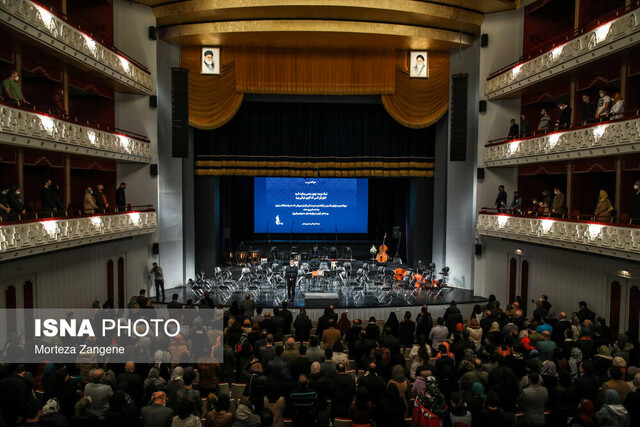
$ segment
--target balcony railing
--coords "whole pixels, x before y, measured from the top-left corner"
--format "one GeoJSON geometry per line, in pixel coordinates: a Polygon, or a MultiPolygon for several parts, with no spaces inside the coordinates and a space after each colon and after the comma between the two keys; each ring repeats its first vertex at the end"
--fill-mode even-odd
{"type": "Polygon", "coordinates": [[[547,245],[572,250],[580,251],[632,260],[640,261],[640,226],[616,223],[590,221],[568,218],[558,218],[501,214],[485,211],[480,211],[476,227],[478,234],[483,235],[521,241],[530,243],[547,245]]]}
{"type": "Polygon", "coordinates": [[[634,9],[619,17],[613,19],[572,38],[533,58],[520,61],[493,73],[488,79],[485,92],[487,99],[494,99],[507,96],[517,92],[526,87],[578,67],[586,63],[595,61],[612,53],[618,52],[640,42],[640,10],[634,9]]]}
{"type": "Polygon", "coordinates": [[[486,167],[499,166],[508,166],[532,163],[550,162],[578,158],[599,157],[629,153],[634,153],[640,150],[640,116],[637,111],[625,113],[622,118],[610,121],[585,125],[578,124],[565,130],[553,131],[547,133],[541,132],[525,138],[510,140],[506,138],[492,141],[485,146],[484,161],[486,167]]]}
{"type": "Polygon", "coordinates": [[[0,224],[0,262],[12,259],[66,249],[73,247],[138,235],[153,233],[157,228],[157,216],[154,209],[108,214],[60,217],[0,224]]]}
{"type": "Polygon", "coordinates": [[[113,48],[107,47],[37,3],[29,0],[0,0],[0,21],[17,31],[52,48],[68,58],[81,63],[119,83],[140,93],[151,94],[153,90],[151,75],[144,67],[113,48]]]}
{"type": "Polygon", "coordinates": [[[83,125],[70,121],[18,107],[0,104],[0,142],[13,145],[74,154],[100,157],[134,162],[147,163],[151,160],[151,149],[149,141],[142,137],[118,132],[110,132],[93,127],[83,125]]]}

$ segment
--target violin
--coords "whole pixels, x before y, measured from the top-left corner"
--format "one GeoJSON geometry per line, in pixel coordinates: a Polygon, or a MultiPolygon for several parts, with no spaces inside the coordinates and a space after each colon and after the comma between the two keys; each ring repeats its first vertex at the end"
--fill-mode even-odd
{"type": "Polygon", "coordinates": [[[379,248],[379,252],[376,257],[376,260],[380,263],[385,263],[389,260],[389,256],[387,252],[389,248],[385,245],[387,234],[385,233],[382,244],[379,248]]]}

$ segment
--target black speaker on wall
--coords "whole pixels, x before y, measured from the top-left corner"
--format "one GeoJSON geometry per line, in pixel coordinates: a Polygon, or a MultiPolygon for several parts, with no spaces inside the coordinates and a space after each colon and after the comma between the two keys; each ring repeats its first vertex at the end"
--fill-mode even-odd
{"type": "Polygon", "coordinates": [[[477,168],[477,179],[479,180],[483,180],[485,176],[485,169],[483,168],[477,168]]]}
{"type": "Polygon", "coordinates": [[[158,174],[158,164],[150,164],[150,176],[157,176],[158,174]]]}
{"type": "Polygon", "coordinates": [[[480,45],[482,47],[487,47],[488,45],[489,37],[488,39],[488,34],[481,34],[480,45]]]}
{"type": "Polygon", "coordinates": [[[467,123],[468,81],[468,74],[461,73],[452,75],[452,90],[451,109],[450,113],[451,121],[450,153],[449,154],[450,161],[465,161],[467,148],[467,123]]]}
{"type": "Polygon", "coordinates": [[[149,107],[152,108],[157,108],[157,96],[155,95],[151,95],[149,98],[149,107]]]}
{"type": "Polygon", "coordinates": [[[477,256],[481,256],[482,254],[482,245],[477,243],[475,245],[475,255],[477,256]]]}
{"type": "Polygon", "coordinates": [[[184,158],[188,157],[188,77],[188,70],[183,68],[177,68],[173,67],[171,77],[171,97],[172,115],[171,119],[172,137],[172,157],[177,158],[184,158]]]}
{"type": "Polygon", "coordinates": [[[479,101],[479,112],[481,113],[485,113],[487,109],[487,102],[486,100],[483,100],[479,101]]]}
{"type": "Polygon", "coordinates": [[[397,226],[394,226],[392,229],[392,237],[394,240],[398,240],[401,239],[401,227],[397,226]]]}
{"type": "Polygon", "coordinates": [[[152,254],[155,255],[159,255],[159,244],[158,242],[154,242],[152,245],[152,254]]]}
{"type": "Polygon", "coordinates": [[[148,35],[149,39],[154,41],[157,40],[157,31],[156,27],[152,26],[151,26],[149,27],[148,28],[148,35]]]}

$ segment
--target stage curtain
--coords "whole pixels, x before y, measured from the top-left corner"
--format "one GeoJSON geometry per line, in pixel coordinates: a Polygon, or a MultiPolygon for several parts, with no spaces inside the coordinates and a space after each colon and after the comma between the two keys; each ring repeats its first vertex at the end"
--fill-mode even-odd
{"type": "Polygon", "coordinates": [[[224,125],[234,116],[242,104],[243,94],[236,92],[236,79],[235,50],[231,48],[221,49],[221,75],[200,75],[200,59],[201,51],[200,46],[184,46],[182,50],[182,66],[188,69],[189,105],[189,125],[201,129],[214,129],[224,125]]]}
{"type": "Polygon", "coordinates": [[[399,123],[410,128],[424,128],[436,123],[446,112],[448,108],[449,88],[449,52],[429,52],[428,57],[429,79],[409,78],[408,51],[397,51],[396,56],[395,87],[395,94],[382,94],[382,102],[387,112],[399,123]]]}
{"type": "Polygon", "coordinates": [[[236,49],[236,91],[246,93],[308,94],[331,95],[374,94],[390,94],[394,92],[395,80],[395,54],[393,50],[319,49],[285,48],[256,48],[247,47],[236,49]]]}
{"type": "Polygon", "coordinates": [[[389,117],[380,104],[352,104],[245,102],[234,119],[221,128],[209,131],[195,130],[194,135],[197,175],[289,176],[354,177],[378,176],[383,177],[429,177],[433,175],[433,158],[435,134],[434,128],[412,129],[402,126],[389,117]]]}

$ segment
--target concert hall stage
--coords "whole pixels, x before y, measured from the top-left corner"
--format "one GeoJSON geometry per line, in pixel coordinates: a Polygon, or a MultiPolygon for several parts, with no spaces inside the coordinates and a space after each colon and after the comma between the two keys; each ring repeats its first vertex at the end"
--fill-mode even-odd
{"type": "Polygon", "coordinates": [[[382,312],[399,311],[403,308],[418,308],[424,304],[435,307],[446,306],[454,300],[461,306],[469,305],[469,313],[475,304],[485,302],[485,298],[474,296],[473,290],[448,287],[448,267],[437,270],[434,264],[426,265],[421,262],[415,267],[409,266],[396,257],[385,263],[376,262],[372,255],[366,260],[366,244],[359,244],[354,252],[353,246],[340,245],[322,246],[313,243],[288,245],[281,244],[268,246],[267,250],[255,250],[249,245],[226,257],[228,265],[215,267],[213,275],[206,277],[202,273],[182,287],[166,290],[167,298],[173,293],[178,293],[180,303],[190,300],[197,305],[207,294],[215,305],[229,306],[235,301],[240,302],[248,292],[257,306],[267,308],[280,307],[286,299],[291,309],[305,308],[314,311],[321,311],[330,305],[340,308],[370,312],[374,309],[382,309],[382,312]],[[283,272],[291,259],[299,266],[296,284],[296,294],[293,300],[288,299],[287,286],[283,272]]]}

